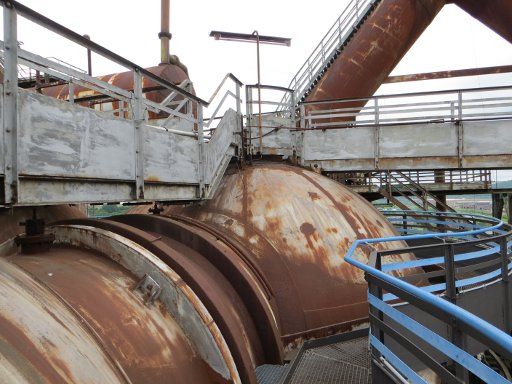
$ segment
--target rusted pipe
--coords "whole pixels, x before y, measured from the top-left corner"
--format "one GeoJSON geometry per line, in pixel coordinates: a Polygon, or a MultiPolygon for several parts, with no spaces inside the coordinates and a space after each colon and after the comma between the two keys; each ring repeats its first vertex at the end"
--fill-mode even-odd
{"type": "Polygon", "coordinates": [[[510,26],[512,25],[512,2],[509,0],[453,0],[452,2],[491,29],[512,44],[512,30],[510,26]]]}
{"type": "Polygon", "coordinates": [[[161,41],[161,64],[168,64],[170,61],[170,54],[169,43],[172,36],[170,32],[170,19],[170,0],[161,0],[161,30],[158,35],[161,41]]]}
{"type": "Polygon", "coordinates": [[[391,76],[386,79],[383,83],[396,83],[418,81],[450,78],[474,76],[508,73],[512,73],[512,65],[507,65],[503,66],[495,66],[491,67],[475,68],[456,70],[421,73],[391,76]]]}
{"type": "Polygon", "coordinates": [[[353,35],[307,97],[307,101],[365,97],[373,95],[406,53],[425,30],[445,4],[445,0],[423,0],[419,1],[401,0],[386,0],[379,3],[366,20],[354,31],[353,35]]]}

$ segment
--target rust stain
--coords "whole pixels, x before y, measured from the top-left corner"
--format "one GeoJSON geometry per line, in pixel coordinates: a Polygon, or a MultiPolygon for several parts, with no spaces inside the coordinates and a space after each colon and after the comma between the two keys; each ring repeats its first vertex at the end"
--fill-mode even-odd
{"type": "Polygon", "coordinates": [[[320,198],[319,194],[315,192],[308,192],[309,195],[312,201],[321,199],[320,198]]]}

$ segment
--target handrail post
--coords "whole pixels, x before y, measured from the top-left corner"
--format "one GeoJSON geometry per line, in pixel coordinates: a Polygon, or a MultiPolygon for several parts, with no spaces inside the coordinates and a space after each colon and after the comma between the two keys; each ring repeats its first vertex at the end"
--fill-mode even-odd
{"type": "Polygon", "coordinates": [[[510,279],[509,274],[509,265],[510,261],[508,251],[507,237],[505,234],[500,240],[501,271],[501,275],[503,288],[503,316],[504,322],[505,332],[509,333],[511,329],[510,328],[510,309],[509,311],[510,300],[509,283],[510,279]]]}
{"type": "Polygon", "coordinates": [[[299,128],[302,130],[298,131],[297,147],[298,145],[297,153],[300,158],[300,164],[304,166],[304,158],[305,136],[305,131],[307,124],[306,116],[306,112],[304,104],[301,103],[299,108],[300,112],[300,124],[299,128]]]}
{"type": "Polygon", "coordinates": [[[75,92],[74,83],[72,79],[71,79],[68,84],[68,92],[69,96],[68,99],[69,103],[74,103],[74,90],[75,92]]]}
{"type": "Polygon", "coordinates": [[[197,105],[197,130],[198,138],[197,136],[198,144],[198,176],[199,180],[198,185],[198,198],[201,199],[205,197],[205,164],[204,147],[203,114],[203,107],[199,102],[197,105]]]}
{"type": "Polygon", "coordinates": [[[235,92],[236,98],[236,106],[237,126],[237,130],[239,137],[239,156],[243,157],[243,124],[242,120],[243,118],[241,108],[241,88],[240,84],[236,81],[236,94],[235,92]]]}
{"type": "Polygon", "coordinates": [[[246,86],[245,90],[246,92],[246,134],[245,151],[249,158],[249,162],[252,163],[252,133],[253,117],[253,113],[252,102],[253,104],[252,95],[252,87],[247,85],[246,86]]]}
{"type": "Polygon", "coordinates": [[[144,199],[144,131],[143,127],[144,115],[144,103],[143,98],[142,77],[140,72],[138,69],[134,69],[134,105],[132,110],[135,130],[135,154],[136,158],[135,181],[135,199],[144,199]]]}
{"type": "MultiPolygon", "coordinates": [[[[365,277],[367,281],[368,285],[369,293],[376,297],[380,300],[383,300],[383,289],[380,287],[371,283],[370,279],[367,278],[367,273],[365,273],[365,277]]],[[[377,251],[373,251],[369,258],[369,265],[376,269],[380,271],[382,270],[382,262],[380,253],[377,251]]],[[[371,328],[371,334],[377,338],[378,338],[380,342],[384,344],[384,332],[379,328],[373,325],[371,328]]],[[[371,314],[383,322],[384,320],[384,316],[382,312],[376,308],[370,306],[370,310],[371,314]]],[[[376,349],[372,349],[372,353],[376,353],[376,349]]],[[[373,356],[378,358],[380,356],[373,356]]]]}
{"type": "Polygon", "coordinates": [[[17,108],[18,86],[18,76],[17,72],[18,58],[17,23],[17,13],[11,3],[7,2],[3,8],[3,15],[5,47],[3,94],[4,132],[4,148],[2,148],[4,155],[4,203],[7,205],[15,205],[18,201],[18,131],[17,108]]]}
{"type": "MultiPolygon", "coordinates": [[[[454,258],[455,258],[454,244],[449,243],[445,243],[444,265],[445,267],[445,279],[446,289],[445,293],[446,299],[456,305],[457,299],[455,266],[454,258]]],[[[452,318],[448,331],[450,339],[454,345],[464,350],[466,345],[466,338],[459,328],[456,319],[452,318]]],[[[456,372],[456,376],[464,382],[468,382],[469,378],[467,369],[459,364],[454,362],[456,372]]]]}

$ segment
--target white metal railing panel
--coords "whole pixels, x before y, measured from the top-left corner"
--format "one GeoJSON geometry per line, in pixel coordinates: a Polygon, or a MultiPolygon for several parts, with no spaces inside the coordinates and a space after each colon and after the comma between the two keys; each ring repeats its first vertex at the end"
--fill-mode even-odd
{"type": "Polygon", "coordinates": [[[184,183],[197,184],[199,181],[197,157],[198,155],[197,134],[192,134],[184,132],[165,130],[167,129],[145,125],[143,126],[145,139],[144,144],[144,178],[146,183],[184,183]]]}
{"type": "Polygon", "coordinates": [[[5,150],[4,145],[5,147],[4,136],[4,127],[3,110],[2,105],[3,107],[3,86],[4,85],[0,84],[0,174],[4,174],[5,170],[4,171],[5,166],[4,157],[5,150]]]}
{"type": "Polygon", "coordinates": [[[34,176],[124,180],[133,180],[135,176],[134,147],[134,127],[131,122],[90,109],[74,105],[32,92],[19,90],[19,127],[19,145],[18,158],[19,174],[25,176],[34,176]]]}

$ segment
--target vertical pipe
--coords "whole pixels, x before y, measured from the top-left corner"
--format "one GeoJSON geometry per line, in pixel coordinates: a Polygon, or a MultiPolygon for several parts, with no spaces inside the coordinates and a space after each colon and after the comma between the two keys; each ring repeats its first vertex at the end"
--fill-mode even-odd
{"type": "Polygon", "coordinates": [[[169,43],[172,36],[169,30],[170,20],[170,0],[161,0],[161,31],[158,35],[161,41],[161,64],[168,64],[170,61],[170,54],[169,43]]]}
{"type": "Polygon", "coordinates": [[[4,35],[5,47],[3,93],[4,133],[4,176],[4,197],[6,205],[13,205],[17,203],[18,195],[18,166],[17,162],[18,142],[17,109],[18,81],[17,68],[18,56],[17,33],[17,14],[11,3],[7,2],[3,8],[4,35]]]}

